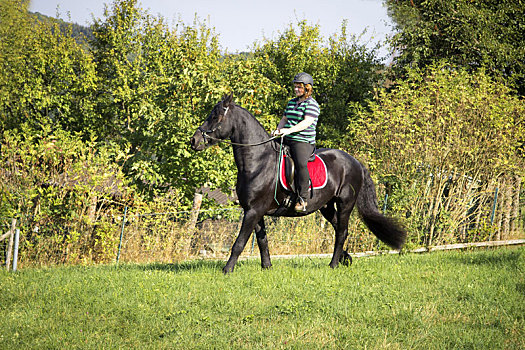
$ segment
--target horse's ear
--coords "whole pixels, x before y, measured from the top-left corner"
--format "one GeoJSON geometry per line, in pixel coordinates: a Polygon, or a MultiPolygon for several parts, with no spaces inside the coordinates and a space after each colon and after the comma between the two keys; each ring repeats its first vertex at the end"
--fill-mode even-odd
{"type": "Polygon", "coordinates": [[[231,94],[226,94],[223,98],[223,106],[230,106],[233,102],[233,92],[229,93],[231,94]]]}

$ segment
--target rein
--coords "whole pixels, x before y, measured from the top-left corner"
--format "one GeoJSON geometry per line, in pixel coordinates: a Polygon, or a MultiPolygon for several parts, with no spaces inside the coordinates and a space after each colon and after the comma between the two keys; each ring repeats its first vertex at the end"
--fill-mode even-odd
{"type": "Polygon", "coordinates": [[[203,131],[203,130],[199,128],[205,140],[207,138],[213,140],[219,141],[219,143],[225,143],[230,145],[239,146],[249,147],[250,146],[258,146],[269,142],[281,137],[282,136],[276,136],[272,137],[267,140],[256,143],[246,144],[237,143],[213,137],[207,134],[207,133],[211,131],[203,131]]]}

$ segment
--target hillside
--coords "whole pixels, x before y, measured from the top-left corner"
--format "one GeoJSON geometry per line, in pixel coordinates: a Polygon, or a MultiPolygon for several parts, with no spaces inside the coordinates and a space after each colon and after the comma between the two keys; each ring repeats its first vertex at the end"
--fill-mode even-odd
{"type": "Polygon", "coordinates": [[[59,26],[61,31],[65,33],[69,30],[71,31],[71,35],[80,43],[81,42],[89,41],[93,38],[92,30],[88,27],[75,23],[69,22],[42,14],[38,12],[28,12],[37,20],[43,22],[50,21],[48,22],[57,23],[59,26]]]}

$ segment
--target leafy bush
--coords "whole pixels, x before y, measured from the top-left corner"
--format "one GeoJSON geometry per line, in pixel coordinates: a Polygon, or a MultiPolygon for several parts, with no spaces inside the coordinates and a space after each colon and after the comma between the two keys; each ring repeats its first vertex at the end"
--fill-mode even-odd
{"type": "Polygon", "coordinates": [[[507,178],[522,174],[525,161],[519,150],[521,140],[525,137],[523,118],[525,107],[524,101],[514,96],[506,86],[489,78],[483,70],[470,74],[458,67],[453,67],[445,62],[433,66],[426,71],[410,70],[408,79],[398,82],[390,92],[383,90],[371,106],[372,112],[361,114],[362,123],[358,138],[362,142],[360,152],[373,170],[390,188],[389,206],[397,212],[406,214],[410,230],[419,243],[423,241],[430,243],[437,236],[446,241],[453,241],[459,231],[482,224],[483,217],[489,217],[496,187],[512,186],[512,180],[503,185],[502,174],[507,178]],[[466,215],[469,208],[475,211],[466,215]]]}
{"type": "Polygon", "coordinates": [[[28,132],[4,132],[0,160],[0,217],[7,218],[18,217],[23,236],[21,252],[26,255],[23,259],[33,259],[45,262],[76,262],[86,260],[105,261],[113,252],[115,245],[111,226],[112,214],[121,210],[122,203],[132,200],[136,192],[130,187],[121,170],[112,160],[113,148],[97,144],[94,140],[83,142],[79,136],[63,131],[51,132],[45,127],[41,134],[33,135],[28,132]],[[45,257],[37,256],[44,253],[45,257]]]}

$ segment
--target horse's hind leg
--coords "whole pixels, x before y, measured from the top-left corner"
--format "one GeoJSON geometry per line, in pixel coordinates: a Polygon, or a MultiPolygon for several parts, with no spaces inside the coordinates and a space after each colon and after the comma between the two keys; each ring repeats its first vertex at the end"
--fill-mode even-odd
{"type": "Polygon", "coordinates": [[[334,219],[333,219],[335,231],[335,237],[334,252],[329,266],[333,268],[337,267],[342,258],[344,259],[346,253],[343,249],[344,243],[348,235],[348,225],[350,213],[351,213],[355,204],[355,199],[349,203],[345,203],[345,205],[338,203],[337,208],[334,219]]]}
{"type": "MultiPolygon", "coordinates": [[[[325,207],[321,208],[320,211],[326,220],[331,223],[336,233],[336,239],[337,241],[338,223],[338,214],[335,208],[335,201],[333,200],[328,202],[325,207]]],[[[349,258],[351,262],[351,258],[347,252],[343,250],[340,255],[339,262],[348,267],[349,258]]],[[[344,245],[344,239],[343,242],[344,245]]]]}
{"type": "Polygon", "coordinates": [[[345,266],[348,266],[352,264],[352,258],[348,252],[344,250],[343,250],[342,254],[339,260],[340,263],[345,266]]]}
{"type": "Polygon", "coordinates": [[[264,217],[260,219],[255,228],[255,232],[257,240],[257,243],[259,247],[261,258],[261,264],[262,268],[270,268],[271,264],[268,246],[268,242],[265,228],[264,217]]]}
{"type": "Polygon", "coordinates": [[[335,230],[337,226],[337,217],[335,207],[335,202],[332,200],[327,203],[325,207],[321,208],[320,211],[326,220],[331,223],[335,230]]]}

